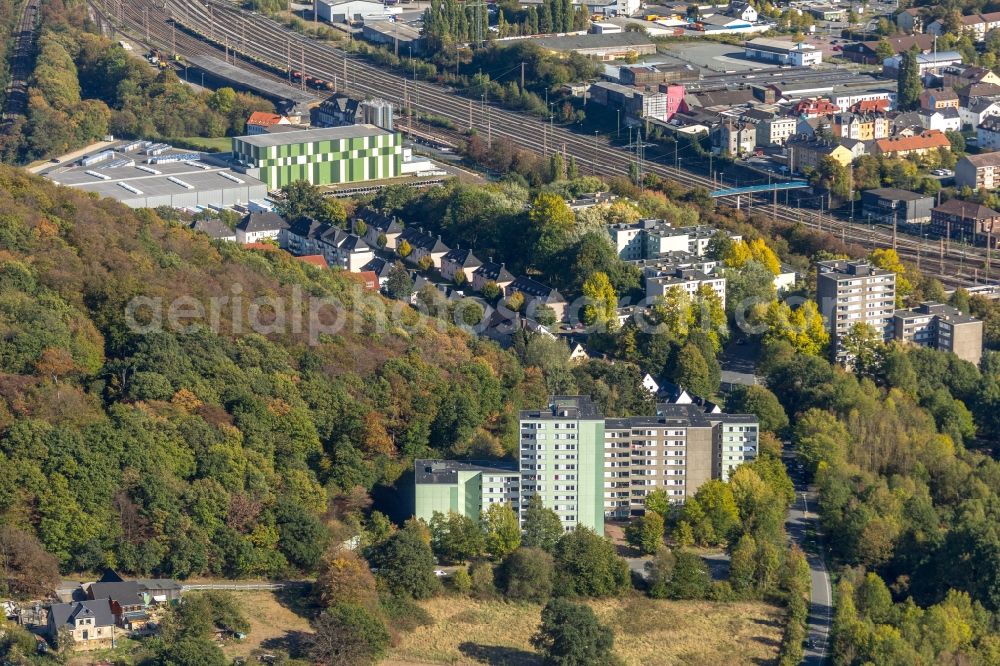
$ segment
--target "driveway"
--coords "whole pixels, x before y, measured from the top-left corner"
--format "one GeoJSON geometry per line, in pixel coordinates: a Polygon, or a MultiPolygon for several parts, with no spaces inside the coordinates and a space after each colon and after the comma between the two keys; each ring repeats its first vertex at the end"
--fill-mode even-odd
{"type": "MultiPolygon", "coordinates": [[[[823,559],[818,550],[821,546],[811,539],[809,533],[819,534],[818,516],[810,510],[815,508],[818,500],[816,491],[808,486],[803,475],[795,474],[793,468],[789,470],[795,483],[796,491],[796,499],[789,511],[786,521],[786,530],[790,536],[806,554],[811,573],[810,606],[808,620],[808,638],[812,640],[814,647],[805,649],[805,656],[802,663],[807,666],[819,666],[825,662],[828,651],[830,630],[833,614],[833,604],[830,578],[823,559]]],[[[790,457],[786,462],[791,463],[790,457]]]]}

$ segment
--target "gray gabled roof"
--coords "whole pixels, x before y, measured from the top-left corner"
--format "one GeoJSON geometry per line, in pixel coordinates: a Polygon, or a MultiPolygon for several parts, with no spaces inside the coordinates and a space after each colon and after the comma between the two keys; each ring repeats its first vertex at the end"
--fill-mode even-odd
{"type": "Polygon", "coordinates": [[[205,234],[214,239],[226,239],[235,237],[235,231],[231,229],[219,219],[213,218],[211,219],[199,220],[193,223],[192,229],[205,234]]]}
{"type": "Polygon", "coordinates": [[[510,289],[522,292],[530,296],[542,299],[546,303],[556,303],[565,302],[563,296],[555,289],[525,276],[520,276],[511,284],[510,289]]]}
{"type": "Polygon", "coordinates": [[[237,229],[247,232],[272,231],[279,231],[290,227],[281,216],[273,212],[258,212],[256,213],[251,213],[244,217],[237,226],[237,229]]]}
{"type": "Polygon", "coordinates": [[[473,253],[470,249],[463,249],[457,248],[451,250],[443,256],[443,260],[457,265],[463,268],[474,268],[483,264],[473,253]]]}
{"type": "Polygon", "coordinates": [[[112,626],[115,622],[109,603],[105,598],[65,604],[54,604],[49,608],[50,622],[57,630],[68,624],[75,624],[76,619],[92,618],[96,627],[112,626]]]}
{"type": "Polygon", "coordinates": [[[497,263],[490,261],[485,261],[482,265],[475,269],[474,273],[479,274],[482,278],[486,280],[500,283],[505,282],[513,282],[514,276],[505,267],[504,263],[497,263]]]}

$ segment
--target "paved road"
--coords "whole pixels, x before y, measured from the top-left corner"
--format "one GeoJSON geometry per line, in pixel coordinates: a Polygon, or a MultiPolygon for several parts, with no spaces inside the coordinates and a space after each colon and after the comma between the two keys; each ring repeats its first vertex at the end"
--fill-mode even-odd
{"type": "Polygon", "coordinates": [[[828,652],[830,628],[833,615],[833,603],[830,579],[822,557],[816,552],[816,546],[809,541],[808,532],[818,530],[818,516],[810,510],[815,508],[817,502],[815,490],[810,490],[801,477],[793,475],[796,484],[796,501],[789,511],[786,521],[786,530],[806,553],[811,572],[810,607],[808,621],[808,638],[812,640],[814,647],[805,649],[805,657],[802,663],[807,666],[819,666],[825,662],[828,652]]]}

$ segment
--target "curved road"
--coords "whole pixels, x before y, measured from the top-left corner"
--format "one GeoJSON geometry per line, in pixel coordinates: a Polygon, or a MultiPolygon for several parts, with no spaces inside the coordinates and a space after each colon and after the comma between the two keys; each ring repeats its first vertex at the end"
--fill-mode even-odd
{"type": "Polygon", "coordinates": [[[830,631],[833,615],[833,599],[830,578],[823,558],[814,540],[809,537],[810,531],[819,534],[819,522],[817,514],[810,511],[818,502],[816,491],[808,486],[805,475],[796,472],[793,466],[793,459],[786,457],[786,462],[789,462],[789,472],[795,484],[796,499],[786,518],[786,530],[790,536],[806,554],[810,569],[811,578],[810,603],[807,638],[813,647],[806,647],[805,656],[802,663],[808,666],[819,666],[825,662],[828,652],[830,631]]]}

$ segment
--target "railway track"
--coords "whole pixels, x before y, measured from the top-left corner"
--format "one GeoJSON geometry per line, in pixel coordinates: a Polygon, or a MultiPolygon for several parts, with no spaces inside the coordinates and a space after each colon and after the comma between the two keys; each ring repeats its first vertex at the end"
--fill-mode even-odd
{"type": "MultiPolygon", "coordinates": [[[[576,157],[582,173],[606,176],[627,176],[633,155],[612,146],[609,138],[600,135],[584,136],[533,117],[501,109],[482,101],[464,98],[440,86],[391,73],[336,48],[290,30],[268,18],[247,13],[220,2],[197,0],[100,0],[116,8],[125,30],[134,38],[164,48],[176,44],[177,53],[217,53],[218,47],[237,52],[237,57],[278,73],[305,64],[301,71],[333,82],[336,90],[363,97],[376,96],[400,105],[448,119],[457,127],[475,129],[489,141],[505,141],[547,155],[557,151],[576,157]],[[184,34],[172,24],[176,22],[199,37],[184,34]]],[[[951,286],[962,286],[981,281],[989,271],[983,252],[949,243],[930,242],[899,233],[894,244],[901,257],[919,264],[924,272],[951,286]]],[[[875,247],[894,247],[893,231],[845,221],[828,215],[753,198],[719,197],[720,205],[764,207],[775,219],[829,232],[859,244],[875,247]]],[[[715,188],[712,180],[653,160],[644,166],[645,170],[689,187],[715,188]]],[[[456,132],[444,130],[442,134],[454,140],[456,132]]]]}
{"type": "Polygon", "coordinates": [[[26,114],[28,101],[28,82],[33,70],[40,0],[27,0],[24,6],[17,30],[10,68],[10,80],[6,88],[2,113],[0,117],[0,132],[7,133],[16,120],[26,114]]]}

